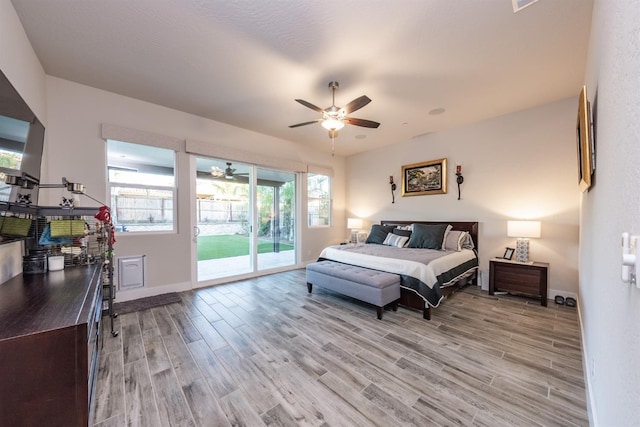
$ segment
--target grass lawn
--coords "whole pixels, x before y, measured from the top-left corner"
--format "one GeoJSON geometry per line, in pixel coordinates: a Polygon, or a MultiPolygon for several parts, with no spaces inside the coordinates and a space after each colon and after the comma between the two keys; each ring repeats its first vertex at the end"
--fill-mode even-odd
{"type": "MultiPolygon", "coordinates": [[[[198,260],[204,260],[224,258],[238,256],[249,255],[249,246],[250,242],[249,237],[234,235],[216,235],[214,236],[204,236],[198,237],[198,243],[197,247],[198,255],[198,260]]],[[[273,252],[273,241],[261,241],[258,239],[258,253],[268,253],[273,252]]],[[[280,251],[293,250],[293,245],[280,242],[280,251]]]]}

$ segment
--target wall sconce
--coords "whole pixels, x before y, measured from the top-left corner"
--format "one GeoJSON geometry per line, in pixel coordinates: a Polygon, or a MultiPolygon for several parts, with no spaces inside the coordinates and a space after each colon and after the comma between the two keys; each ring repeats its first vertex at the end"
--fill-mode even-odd
{"type": "Polygon", "coordinates": [[[396,183],[395,185],[394,181],[392,174],[389,178],[389,183],[391,187],[392,201],[392,203],[395,203],[395,197],[394,192],[397,188],[396,183]]]}
{"type": "Polygon", "coordinates": [[[464,181],[464,179],[461,172],[461,166],[459,163],[456,167],[456,176],[457,176],[456,180],[458,187],[458,200],[460,200],[461,196],[461,191],[460,186],[464,181]]]}
{"type": "Polygon", "coordinates": [[[347,228],[351,230],[351,235],[350,242],[353,243],[357,243],[359,230],[363,227],[363,222],[361,218],[348,218],[347,223],[347,228]]]}
{"type": "Polygon", "coordinates": [[[541,234],[541,221],[507,221],[507,233],[508,237],[517,237],[516,248],[516,261],[524,263],[528,263],[529,253],[529,242],[528,238],[540,238],[541,234]]]}

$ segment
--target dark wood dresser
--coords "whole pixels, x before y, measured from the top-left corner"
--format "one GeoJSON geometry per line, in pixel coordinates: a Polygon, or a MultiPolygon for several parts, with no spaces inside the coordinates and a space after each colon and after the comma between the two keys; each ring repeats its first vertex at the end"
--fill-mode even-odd
{"type": "Polygon", "coordinates": [[[102,302],[101,265],[69,267],[63,270],[40,274],[27,274],[19,275],[0,286],[0,388],[0,426],[88,426],[91,409],[91,401],[97,369],[102,302]]]}

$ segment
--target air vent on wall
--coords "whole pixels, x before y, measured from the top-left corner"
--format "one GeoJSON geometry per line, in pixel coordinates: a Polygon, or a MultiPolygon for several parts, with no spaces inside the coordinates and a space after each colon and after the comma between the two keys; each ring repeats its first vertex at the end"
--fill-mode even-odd
{"type": "Polygon", "coordinates": [[[539,1],[537,0],[512,0],[513,9],[514,13],[516,13],[529,6],[539,1]]]}
{"type": "Polygon", "coordinates": [[[124,290],[145,287],[145,262],[146,258],[145,255],[137,255],[139,256],[119,257],[118,260],[118,284],[120,290],[124,290]]]}

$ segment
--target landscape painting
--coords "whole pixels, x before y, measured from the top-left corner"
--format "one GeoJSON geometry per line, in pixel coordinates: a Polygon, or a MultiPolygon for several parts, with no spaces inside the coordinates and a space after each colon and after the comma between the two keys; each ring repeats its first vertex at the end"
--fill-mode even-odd
{"type": "Polygon", "coordinates": [[[447,158],[402,166],[402,175],[403,179],[402,186],[402,196],[409,196],[439,194],[445,194],[447,191],[446,181],[447,167],[447,158]]]}

